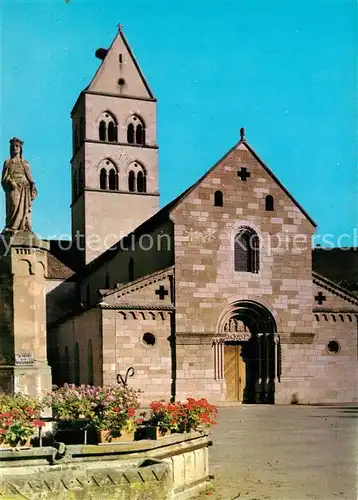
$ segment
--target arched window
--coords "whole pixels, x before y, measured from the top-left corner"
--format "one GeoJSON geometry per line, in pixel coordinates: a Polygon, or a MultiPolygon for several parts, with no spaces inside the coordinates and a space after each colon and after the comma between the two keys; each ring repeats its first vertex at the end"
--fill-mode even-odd
{"type": "Polygon", "coordinates": [[[118,175],[115,169],[113,167],[109,172],[109,180],[108,184],[109,186],[109,190],[114,191],[114,190],[118,190],[118,175]]]}
{"type": "Polygon", "coordinates": [[[131,170],[128,175],[128,189],[130,192],[134,192],[135,190],[135,174],[133,170],[131,170]]]}
{"type": "Polygon", "coordinates": [[[127,141],[129,144],[133,144],[134,142],[134,126],[131,122],[128,126],[127,131],[127,141]]]}
{"type": "Polygon", "coordinates": [[[128,264],[128,279],[129,281],[133,281],[134,279],[134,262],[133,258],[130,258],[128,264]]]}
{"type": "Polygon", "coordinates": [[[143,128],[141,124],[138,124],[136,128],[136,144],[143,144],[143,128]]]}
{"type": "Polygon", "coordinates": [[[111,142],[117,142],[117,128],[116,124],[112,121],[110,121],[108,125],[108,141],[111,142]]]}
{"type": "Polygon", "coordinates": [[[145,181],[145,177],[143,172],[141,171],[139,171],[137,175],[137,191],[141,193],[144,192],[145,192],[145,184],[144,186],[145,181]]]}
{"type": "Polygon", "coordinates": [[[94,385],[94,379],[93,360],[93,351],[91,339],[88,342],[88,384],[92,386],[94,385]]]}
{"type": "Polygon", "coordinates": [[[132,115],[127,121],[127,139],[128,143],[132,144],[145,145],[145,128],[143,120],[137,115],[132,115]]]}
{"type": "Polygon", "coordinates": [[[98,167],[99,171],[99,179],[100,189],[105,190],[110,189],[108,190],[114,191],[118,190],[119,186],[118,177],[118,171],[116,165],[109,159],[105,159],[100,163],[98,167]]]}
{"type": "Polygon", "coordinates": [[[147,191],[146,172],[143,166],[139,162],[135,162],[130,165],[130,169],[128,175],[128,190],[131,192],[135,192],[144,193],[147,191]]]}
{"type": "Polygon", "coordinates": [[[100,189],[105,190],[107,189],[107,172],[105,168],[102,168],[100,171],[100,189]]]}
{"type": "Polygon", "coordinates": [[[99,126],[98,130],[99,136],[99,140],[105,142],[117,142],[118,139],[117,134],[117,122],[113,115],[108,111],[106,111],[100,115],[99,120],[99,126]]]}
{"type": "Polygon", "coordinates": [[[99,140],[102,141],[106,141],[107,133],[107,129],[106,122],[103,120],[101,120],[99,126],[99,140]]]}
{"type": "Polygon", "coordinates": [[[78,342],[75,343],[74,352],[74,382],[76,386],[80,385],[80,357],[79,346],[78,342]]]}
{"type": "Polygon", "coordinates": [[[257,233],[250,228],[242,228],[236,236],[234,244],[234,265],[235,271],[257,273],[259,270],[259,239],[257,233]]]}
{"type": "Polygon", "coordinates": [[[214,206],[223,207],[223,195],[222,191],[218,190],[214,192],[214,206]]]}
{"type": "Polygon", "coordinates": [[[273,196],[269,195],[267,195],[265,199],[265,210],[268,211],[274,211],[274,200],[273,196]]]}

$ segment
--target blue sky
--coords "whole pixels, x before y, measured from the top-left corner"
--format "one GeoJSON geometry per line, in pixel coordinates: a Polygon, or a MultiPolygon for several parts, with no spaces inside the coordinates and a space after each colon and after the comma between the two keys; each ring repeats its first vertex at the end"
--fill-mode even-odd
{"type": "MultiPolygon", "coordinates": [[[[8,139],[16,135],[25,141],[24,157],[30,162],[39,193],[33,208],[34,230],[43,237],[70,234],[70,180],[71,134],[70,111],[79,93],[90,81],[99,63],[93,54],[97,47],[108,47],[116,33],[118,22],[123,24],[125,34],[158,101],[158,141],[160,148],[160,186],[162,206],[191,184],[218,160],[239,138],[240,127],[245,125],[247,138],[251,145],[318,224],[318,234],[351,234],[341,244],[353,245],[353,229],[357,224],[357,168],[356,45],[356,0],[258,0],[166,1],[54,0],[1,0],[2,39],[1,62],[1,160],[8,158],[8,139]]],[[[0,220],[4,222],[4,200],[1,192],[0,220]]]]}

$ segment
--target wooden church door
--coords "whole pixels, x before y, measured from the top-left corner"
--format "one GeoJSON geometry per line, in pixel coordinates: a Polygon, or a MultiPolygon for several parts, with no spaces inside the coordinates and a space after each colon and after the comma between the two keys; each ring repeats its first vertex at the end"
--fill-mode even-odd
{"type": "Polygon", "coordinates": [[[242,352],[242,346],[238,344],[231,345],[225,344],[224,347],[224,375],[226,383],[227,399],[229,401],[243,401],[244,390],[246,383],[246,366],[241,354],[242,352]]]}

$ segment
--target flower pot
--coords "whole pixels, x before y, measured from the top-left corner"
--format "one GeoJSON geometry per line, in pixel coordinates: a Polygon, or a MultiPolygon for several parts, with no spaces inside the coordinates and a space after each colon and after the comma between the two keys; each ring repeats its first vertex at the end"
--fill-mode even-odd
{"type": "Polygon", "coordinates": [[[192,431],[193,429],[189,424],[185,424],[181,423],[178,427],[178,433],[188,433],[192,431]]]}
{"type": "Polygon", "coordinates": [[[129,431],[121,431],[120,435],[118,436],[113,436],[111,435],[111,431],[105,430],[101,430],[97,432],[98,442],[99,444],[118,443],[134,441],[134,437],[135,433],[134,431],[127,432],[129,431]]]}
{"type": "Polygon", "coordinates": [[[148,439],[157,440],[167,436],[171,435],[171,431],[169,430],[165,430],[161,428],[158,426],[146,426],[145,428],[145,432],[146,436],[148,439]]]}
{"type": "Polygon", "coordinates": [[[60,420],[56,422],[56,427],[54,431],[56,440],[63,442],[66,444],[88,444],[86,443],[95,444],[96,442],[96,433],[92,426],[90,426],[88,421],[84,420],[85,421],[72,420],[74,421],[62,421],[60,420]]]}

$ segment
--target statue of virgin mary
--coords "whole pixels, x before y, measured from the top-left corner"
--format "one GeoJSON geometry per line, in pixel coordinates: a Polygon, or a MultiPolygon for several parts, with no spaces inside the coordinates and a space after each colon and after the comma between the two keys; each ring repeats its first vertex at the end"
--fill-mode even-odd
{"type": "Polygon", "coordinates": [[[32,232],[31,223],[31,210],[32,202],[38,194],[31,173],[29,163],[22,158],[22,151],[23,141],[17,138],[10,139],[10,158],[4,162],[2,177],[2,186],[5,192],[6,202],[6,222],[4,232],[16,233],[18,231],[32,232]]]}

